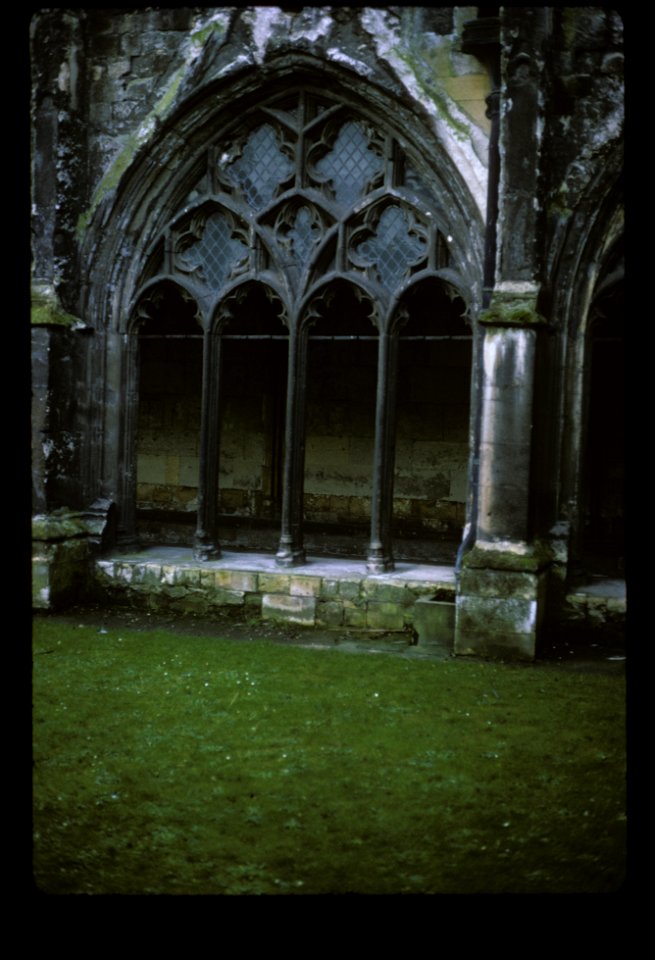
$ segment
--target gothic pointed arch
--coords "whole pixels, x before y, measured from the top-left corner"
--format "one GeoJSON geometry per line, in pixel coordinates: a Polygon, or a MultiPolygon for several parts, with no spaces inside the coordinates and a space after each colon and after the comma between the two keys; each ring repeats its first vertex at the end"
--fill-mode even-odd
{"type": "Polygon", "coordinates": [[[604,571],[608,562],[592,546],[601,539],[601,549],[613,553],[616,563],[622,563],[625,550],[623,539],[624,479],[623,450],[625,425],[622,414],[624,399],[623,237],[624,215],[621,143],[616,143],[585,187],[560,234],[555,233],[552,258],[551,313],[557,332],[551,346],[551,361],[562,365],[564,389],[548,406],[559,405],[563,431],[553,440],[558,480],[557,490],[541,497],[544,505],[556,501],[552,509],[557,518],[558,535],[565,541],[566,577],[575,577],[586,568],[592,572],[599,559],[604,571]],[[613,522],[615,533],[607,534],[613,522]]]}
{"type": "MultiPolygon", "coordinates": [[[[264,92],[240,79],[229,102],[212,87],[184,103],[122,180],[109,218],[122,233],[121,249],[112,249],[114,232],[95,240],[94,268],[89,300],[106,332],[125,330],[131,304],[143,304],[149,292],[168,283],[194,300],[202,326],[201,416],[196,545],[199,556],[218,555],[218,521],[226,501],[220,499],[222,413],[225,383],[224,351],[253,350],[256,336],[286,337],[285,391],[276,388],[286,404],[283,427],[277,426],[278,454],[287,458],[277,487],[282,487],[279,563],[292,564],[302,560],[307,352],[312,340],[312,312],[328,306],[333,289],[356,291],[351,317],[365,317],[377,346],[378,407],[375,411],[372,501],[384,499],[393,455],[391,401],[395,384],[395,334],[389,329],[402,296],[420,280],[453,271],[473,308],[481,300],[482,232],[476,207],[447,157],[406,108],[393,110],[394,101],[380,89],[369,100],[361,83],[337,83],[329,88],[305,65],[294,74],[286,63],[284,76],[268,78],[264,92]],[[284,325],[285,334],[255,334],[257,314],[284,325]],[[245,347],[233,346],[236,337],[243,338],[245,347]],[[379,397],[387,391],[384,411],[379,397]]],[[[371,535],[372,570],[391,567],[389,505],[379,531],[371,535]]],[[[123,459],[112,470],[133,473],[130,413],[119,414],[126,437],[123,459]]],[[[347,331],[347,310],[338,319],[344,330],[329,337],[362,336],[347,331]]]]}
{"type": "Polygon", "coordinates": [[[209,200],[241,213],[249,226],[281,252],[295,248],[298,253],[317,240],[317,227],[324,231],[347,218],[357,205],[370,198],[393,195],[410,204],[423,205],[439,224],[453,264],[460,269],[475,298],[481,296],[482,225],[476,204],[452,161],[410,110],[381,89],[369,89],[365,83],[331,64],[332,82],[327,90],[321,64],[309,68],[305,58],[299,56],[297,70],[286,61],[277,80],[271,66],[263,98],[255,73],[236,78],[229,89],[215,82],[204,91],[196,91],[135,155],[115,190],[98,210],[86,236],[82,256],[92,265],[85,306],[102,329],[117,323],[154,267],[150,258],[164,255],[166,227],[182,213],[209,200]],[[288,209],[276,226],[277,213],[291,199],[295,218],[288,209]]]}

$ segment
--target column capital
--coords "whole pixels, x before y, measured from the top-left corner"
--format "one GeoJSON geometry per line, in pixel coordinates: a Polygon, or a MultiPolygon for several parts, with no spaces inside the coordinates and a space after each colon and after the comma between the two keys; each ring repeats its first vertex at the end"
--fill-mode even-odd
{"type": "Polygon", "coordinates": [[[531,282],[503,281],[495,285],[490,301],[489,307],[480,313],[479,320],[481,324],[491,326],[499,326],[530,327],[548,324],[547,319],[537,311],[537,305],[540,289],[540,284],[531,282]]]}

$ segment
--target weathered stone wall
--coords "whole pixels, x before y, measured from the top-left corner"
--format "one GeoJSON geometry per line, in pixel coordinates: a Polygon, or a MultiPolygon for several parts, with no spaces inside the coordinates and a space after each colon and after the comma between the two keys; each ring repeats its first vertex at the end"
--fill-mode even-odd
{"type": "MultiPolygon", "coordinates": [[[[476,15],[476,7],[442,8],[355,8],[303,7],[296,11],[273,7],[233,7],[75,11],[75,17],[85,40],[83,54],[70,47],[79,63],[75,76],[87,99],[89,159],[88,182],[92,190],[91,207],[82,219],[84,223],[107,190],[112,190],[140,142],[171,109],[192,73],[195,86],[204,80],[203,62],[217,55],[224,70],[249,64],[255,67],[281,50],[294,47],[345,64],[361,74],[372,74],[371,62],[375,57],[391,68],[412,95],[420,94],[437,125],[451,128],[460,142],[470,136],[478,165],[486,166],[485,139],[489,128],[484,99],[490,89],[487,74],[474,57],[463,55],[458,48],[463,22],[476,15]]],[[[49,23],[58,18],[55,10],[49,23]]],[[[458,149],[468,150],[463,141],[458,149]]]]}
{"type": "Polygon", "coordinates": [[[89,414],[87,384],[87,364],[90,345],[88,331],[83,333],[62,324],[52,323],[33,325],[32,334],[33,376],[32,383],[32,487],[33,511],[40,514],[65,505],[78,510],[92,500],[87,480],[89,449],[88,424],[89,414]]]}
{"type": "MultiPolygon", "coordinates": [[[[538,373],[535,429],[543,439],[535,450],[534,471],[535,520],[541,530],[548,530],[554,559],[552,584],[555,609],[569,571],[582,566],[586,519],[597,482],[604,482],[597,465],[590,471],[585,464],[590,459],[589,424],[593,373],[590,308],[597,286],[608,282],[622,283],[623,196],[622,191],[624,92],[623,20],[620,11],[599,7],[553,8],[548,69],[544,85],[543,192],[543,220],[541,256],[543,279],[541,307],[551,326],[551,333],[543,337],[538,373]]],[[[623,354],[619,329],[614,351],[616,366],[606,365],[602,373],[606,382],[605,397],[623,389],[623,354]]],[[[623,304],[620,298],[610,310],[621,329],[623,325],[623,304]]],[[[614,435],[607,448],[623,441],[614,435]]],[[[619,498],[625,496],[622,475],[619,498]]],[[[617,555],[625,551],[617,545],[617,555]]]]}
{"type": "Polygon", "coordinates": [[[418,341],[402,342],[399,358],[399,384],[397,408],[396,470],[394,516],[426,534],[430,533],[435,538],[460,539],[464,521],[464,507],[466,502],[470,403],[471,343],[465,340],[424,342],[418,341]]]}
{"type": "Polygon", "coordinates": [[[544,168],[548,170],[545,204],[551,231],[561,229],[558,221],[570,218],[579,202],[608,159],[615,144],[623,142],[624,84],[623,22],[617,10],[594,7],[563,7],[552,9],[552,40],[545,108],[544,168]]]}
{"type": "MultiPolygon", "coordinates": [[[[129,538],[135,503],[193,512],[198,472],[198,358],[181,368],[156,355],[139,390],[130,335],[135,297],[153,244],[183,203],[184,163],[199,164],[204,146],[231,117],[234,102],[252,104],[266,85],[306,70],[389,120],[399,143],[406,133],[418,160],[417,184],[426,170],[439,184],[460,269],[466,274],[473,309],[474,346],[452,343],[400,356],[394,518],[443,537],[456,535],[467,519],[466,551],[479,539],[460,580],[459,652],[492,649],[503,632],[528,656],[543,613],[548,564],[558,575],[561,595],[571,566],[572,543],[581,537],[593,479],[585,473],[594,297],[608,296],[603,282],[620,283],[622,218],[623,26],[619,12],[600,7],[502,8],[486,22],[480,57],[462,53],[464,24],[478,15],[477,7],[254,8],[43,9],[32,18],[33,331],[33,498],[37,515],[77,515],[100,497],[116,504],[119,527],[129,538]],[[498,225],[486,238],[487,250],[497,254],[482,291],[484,222],[497,185],[498,225]],[[498,122],[486,116],[492,76],[498,81],[498,122]],[[488,149],[498,133],[500,174],[496,185],[488,149]]],[[[368,517],[375,364],[360,356],[343,378],[336,369],[310,393],[307,410],[306,517],[345,523],[368,517]]],[[[243,517],[276,516],[279,509],[279,418],[281,387],[269,396],[259,383],[265,364],[234,364],[234,381],[224,395],[221,472],[221,511],[243,517]]],[[[61,597],[84,570],[95,538],[62,525],[40,529],[37,554],[47,560],[40,572],[53,583],[68,540],[74,565],[62,561],[61,597]]],[[[614,297],[614,320],[623,305],[614,297]]]]}

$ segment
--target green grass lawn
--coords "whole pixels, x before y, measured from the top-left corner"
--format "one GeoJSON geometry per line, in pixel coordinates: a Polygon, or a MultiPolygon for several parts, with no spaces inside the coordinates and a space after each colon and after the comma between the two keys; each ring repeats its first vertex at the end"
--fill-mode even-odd
{"type": "Polygon", "coordinates": [[[625,679],[621,674],[577,673],[555,667],[406,659],[392,655],[357,654],[179,634],[79,627],[38,619],[34,623],[33,717],[34,723],[34,876],[39,890],[51,894],[241,894],[572,893],[616,891],[623,881],[625,850],[625,679]]]}

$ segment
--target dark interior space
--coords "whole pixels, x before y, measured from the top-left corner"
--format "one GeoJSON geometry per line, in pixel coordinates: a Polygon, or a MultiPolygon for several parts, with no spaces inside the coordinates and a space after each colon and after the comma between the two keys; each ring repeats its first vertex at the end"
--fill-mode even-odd
{"type": "Polygon", "coordinates": [[[625,548],[625,351],[623,320],[623,283],[619,282],[596,302],[590,330],[590,372],[586,469],[586,507],[583,540],[583,566],[588,572],[618,576],[624,574],[625,548]]]}
{"type": "Polygon", "coordinates": [[[137,435],[137,527],[139,539],[151,543],[189,542],[195,527],[198,477],[203,341],[201,327],[195,318],[196,306],[171,284],[163,284],[150,296],[149,315],[139,330],[139,405],[137,435]]]}

